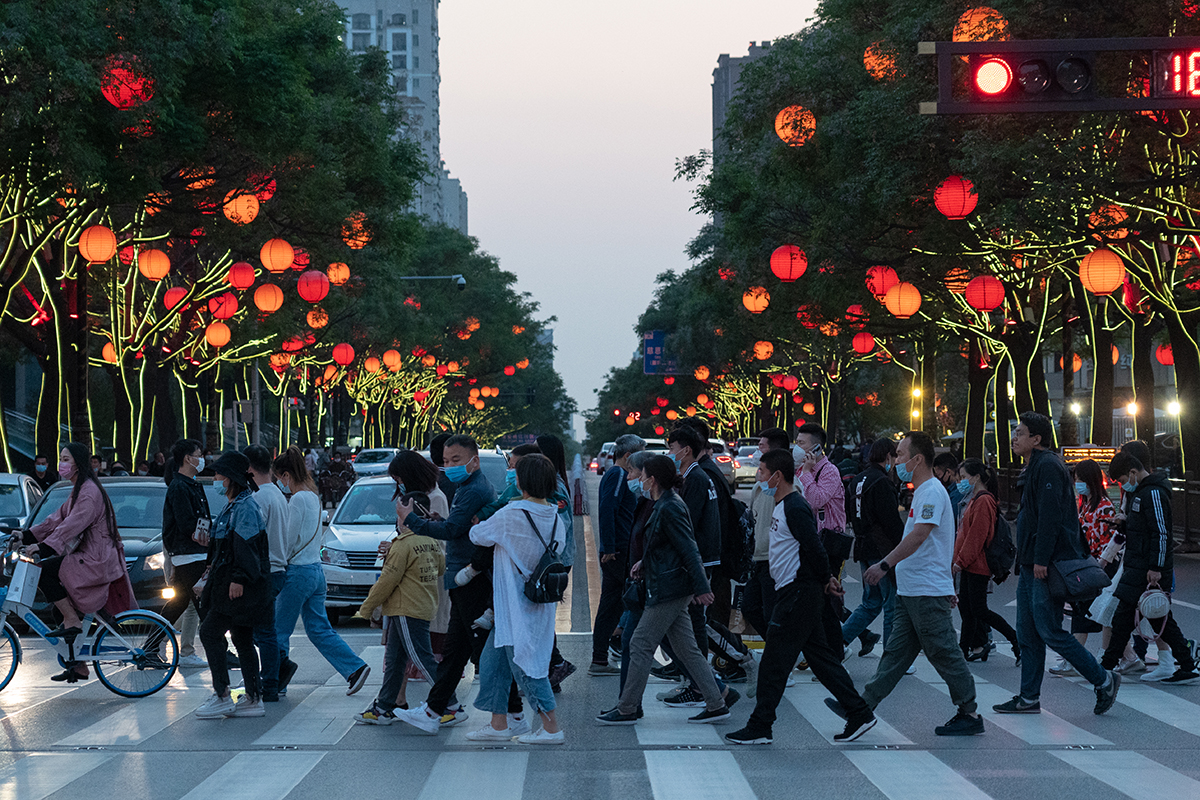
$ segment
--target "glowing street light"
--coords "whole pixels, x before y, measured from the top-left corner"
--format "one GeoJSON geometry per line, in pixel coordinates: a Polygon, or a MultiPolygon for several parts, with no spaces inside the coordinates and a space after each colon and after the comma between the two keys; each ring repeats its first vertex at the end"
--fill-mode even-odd
{"type": "Polygon", "coordinates": [[[1181,412],[1181,404],[1177,401],[1170,401],[1167,406],[1167,413],[1173,416],[1178,416],[1181,412]]]}
{"type": "Polygon", "coordinates": [[[1082,407],[1080,403],[1076,402],[1072,402],[1070,405],[1070,410],[1072,414],[1076,415],[1080,415],[1082,411],[1082,407]]]}
{"type": "Polygon", "coordinates": [[[1136,416],[1138,412],[1138,405],[1134,402],[1130,402],[1126,407],[1126,411],[1129,416],[1136,416]]]}
{"type": "Polygon", "coordinates": [[[912,391],[912,398],[920,398],[922,395],[922,390],[919,388],[914,388],[912,391]]]}

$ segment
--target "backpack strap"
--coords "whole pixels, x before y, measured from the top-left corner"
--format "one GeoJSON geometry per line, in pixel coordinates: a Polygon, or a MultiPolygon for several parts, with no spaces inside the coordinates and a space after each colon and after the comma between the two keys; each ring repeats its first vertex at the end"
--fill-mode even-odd
{"type": "Polygon", "coordinates": [[[555,541],[555,535],[557,527],[558,517],[556,512],[550,538],[550,543],[549,545],[540,533],[532,517],[527,509],[521,509],[527,518],[536,535],[545,548],[545,551],[553,555],[557,555],[557,548],[551,548],[555,541]]]}

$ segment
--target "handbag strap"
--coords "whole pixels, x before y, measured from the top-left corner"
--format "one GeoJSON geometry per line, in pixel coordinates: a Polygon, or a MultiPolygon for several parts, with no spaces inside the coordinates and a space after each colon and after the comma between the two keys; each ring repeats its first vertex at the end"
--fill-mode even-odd
{"type": "Polygon", "coordinates": [[[318,506],[317,524],[316,529],[311,537],[301,546],[290,554],[287,559],[289,565],[293,559],[307,548],[315,539],[319,534],[322,526],[321,519],[321,510],[318,506]]]}

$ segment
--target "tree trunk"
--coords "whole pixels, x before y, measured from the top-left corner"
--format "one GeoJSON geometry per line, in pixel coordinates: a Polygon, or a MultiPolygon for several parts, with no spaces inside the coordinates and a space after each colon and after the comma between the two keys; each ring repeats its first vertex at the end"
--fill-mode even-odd
{"type": "Polygon", "coordinates": [[[1105,319],[1097,319],[1093,335],[1091,426],[1090,442],[1100,446],[1113,446],[1113,409],[1114,365],[1112,359],[1113,335],[1104,325],[1105,319]]]}
{"type": "MultiPolygon", "coordinates": [[[[1134,319],[1132,336],[1134,401],[1137,407],[1135,418],[1135,436],[1143,441],[1149,446],[1152,462],[1154,461],[1155,419],[1155,380],[1153,368],[1153,330],[1145,315],[1139,315],[1134,319]]],[[[1146,465],[1147,469],[1151,469],[1153,465],[1146,465]]]]}
{"type": "Polygon", "coordinates": [[[922,396],[920,405],[921,415],[921,428],[932,437],[935,444],[940,443],[941,433],[941,427],[938,421],[935,403],[937,396],[937,343],[936,338],[931,329],[926,336],[921,349],[921,364],[920,368],[922,396]]]}
{"type": "Polygon", "coordinates": [[[968,396],[966,420],[964,428],[964,457],[984,459],[985,454],[984,438],[988,404],[987,391],[992,370],[988,366],[983,366],[982,353],[978,338],[972,337],[970,344],[968,374],[968,396]]]}
{"type": "Polygon", "coordinates": [[[1075,378],[1074,362],[1075,358],[1073,328],[1071,324],[1067,321],[1070,317],[1070,303],[1064,306],[1064,321],[1062,333],[1062,407],[1060,411],[1060,435],[1062,444],[1079,444],[1079,432],[1078,415],[1070,409],[1074,400],[1075,378]]]}
{"type": "MultiPolygon", "coordinates": [[[[1182,398],[1200,399],[1200,351],[1195,338],[1188,332],[1196,330],[1196,321],[1191,314],[1187,320],[1173,314],[1165,314],[1164,318],[1169,333],[1173,354],[1177,397],[1182,398]]],[[[1195,408],[1184,408],[1179,417],[1182,462],[1184,471],[1195,471],[1195,465],[1200,463],[1200,413],[1195,408]]]]}

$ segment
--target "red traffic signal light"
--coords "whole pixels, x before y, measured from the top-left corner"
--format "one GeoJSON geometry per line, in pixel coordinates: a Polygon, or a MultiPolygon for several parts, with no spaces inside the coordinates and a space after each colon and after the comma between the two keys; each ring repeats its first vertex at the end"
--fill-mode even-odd
{"type": "Polygon", "coordinates": [[[989,58],[978,65],[974,70],[974,82],[977,89],[985,95],[990,96],[998,95],[1008,90],[1012,83],[1013,77],[1012,69],[1007,62],[999,58],[989,58]]]}
{"type": "Polygon", "coordinates": [[[1093,72],[1091,55],[1075,53],[1018,52],[1012,53],[971,56],[969,61],[972,78],[972,93],[976,101],[1044,102],[1090,98],[1093,72]]]}

